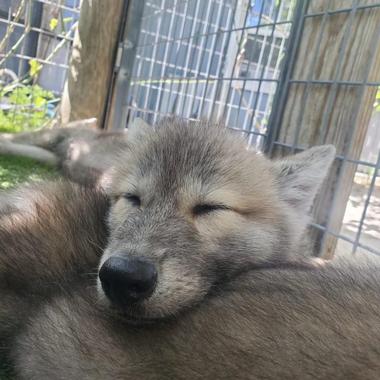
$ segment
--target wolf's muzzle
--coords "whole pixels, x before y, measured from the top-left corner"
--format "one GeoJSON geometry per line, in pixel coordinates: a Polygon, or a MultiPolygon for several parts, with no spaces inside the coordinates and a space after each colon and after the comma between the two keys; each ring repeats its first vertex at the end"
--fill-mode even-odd
{"type": "Polygon", "coordinates": [[[99,276],[103,290],[108,298],[114,303],[120,306],[127,306],[147,298],[152,294],[156,286],[157,278],[157,271],[155,265],[143,258],[111,257],[104,262],[99,271],[99,276]]]}

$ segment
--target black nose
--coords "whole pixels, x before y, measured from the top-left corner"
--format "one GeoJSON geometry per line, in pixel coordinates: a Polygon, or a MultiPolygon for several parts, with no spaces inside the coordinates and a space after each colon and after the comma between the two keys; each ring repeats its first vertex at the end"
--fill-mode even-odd
{"type": "Polygon", "coordinates": [[[99,271],[99,276],[104,292],[111,301],[122,306],[137,302],[147,298],[152,294],[155,288],[157,280],[157,272],[155,266],[148,261],[141,258],[134,258],[112,257],[104,262],[99,271]]]}

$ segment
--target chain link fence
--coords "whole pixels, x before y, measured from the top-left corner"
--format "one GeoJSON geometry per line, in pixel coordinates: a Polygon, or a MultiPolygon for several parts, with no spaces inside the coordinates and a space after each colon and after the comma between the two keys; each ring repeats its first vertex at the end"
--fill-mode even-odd
{"type": "Polygon", "coordinates": [[[288,59],[272,115],[269,154],[280,152],[286,154],[300,151],[311,145],[333,143],[337,148],[337,157],[332,173],[316,204],[314,230],[317,242],[317,249],[330,258],[334,253],[358,252],[380,254],[380,181],[379,177],[380,151],[380,63],[380,1],[319,1],[299,2],[298,20],[292,36],[294,47],[288,59]]]}
{"type": "MultiPolygon", "coordinates": [[[[164,0],[129,1],[124,30],[120,34],[120,44],[115,60],[115,79],[109,99],[114,99],[112,122],[115,128],[122,128],[138,116],[150,123],[174,114],[185,119],[209,119],[214,122],[221,120],[230,128],[246,135],[249,145],[272,156],[294,153],[318,144],[331,143],[337,147],[338,154],[332,174],[316,202],[311,233],[315,242],[315,251],[329,257],[336,251],[380,254],[380,35],[380,2],[374,0],[164,0]]],[[[0,0],[0,129],[16,131],[39,127],[50,122],[54,116],[64,86],[73,36],[79,16],[80,0],[0,0]]]]}
{"type": "Polygon", "coordinates": [[[4,132],[15,132],[40,127],[50,122],[56,114],[56,109],[64,86],[73,37],[79,15],[80,0],[0,0],[0,129],[4,132]]]}
{"type": "Polygon", "coordinates": [[[130,118],[141,117],[152,123],[164,115],[175,114],[188,119],[223,119],[230,128],[240,130],[249,136],[250,143],[258,148],[262,147],[268,130],[268,121],[274,96],[276,91],[291,29],[295,5],[295,1],[262,1],[250,2],[246,0],[208,1],[154,0],[146,2],[140,26],[140,33],[132,73],[131,83],[128,93],[128,110],[130,118]]]}
{"type": "Polygon", "coordinates": [[[126,125],[127,121],[139,116],[152,124],[164,116],[173,114],[186,119],[201,119],[222,120],[228,127],[246,134],[250,145],[271,155],[282,155],[297,152],[313,145],[332,143],[337,146],[338,153],[333,173],[315,206],[315,221],[312,225],[316,252],[330,257],[338,244],[338,252],[360,251],[380,254],[379,131],[380,127],[379,102],[380,71],[375,64],[379,60],[380,30],[380,2],[373,0],[312,0],[304,1],[282,0],[209,0],[149,0],[135,5],[131,10],[138,15],[129,22],[129,30],[121,44],[122,54],[135,59],[121,59],[117,114],[122,116],[115,119],[115,128],[126,125]]]}

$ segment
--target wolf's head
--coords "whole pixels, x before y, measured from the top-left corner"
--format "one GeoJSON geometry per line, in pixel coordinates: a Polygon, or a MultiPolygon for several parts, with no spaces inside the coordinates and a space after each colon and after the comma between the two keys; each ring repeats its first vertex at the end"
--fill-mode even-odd
{"type": "Polygon", "coordinates": [[[99,290],[101,298],[108,301],[132,318],[147,320],[173,315],[203,299],[213,287],[244,271],[259,265],[286,261],[297,253],[300,237],[306,228],[307,216],[317,190],[324,178],[333,159],[335,150],[329,146],[317,147],[282,161],[273,162],[254,152],[246,149],[246,143],[226,129],[202,123],[182,123],[175,120],[165,122],[155,128],[141,126],[129,134],[129,148],[120,154],[110,182],[109,193],[113,201],[109,216],[110,239],[99,266],[99,290]]]}

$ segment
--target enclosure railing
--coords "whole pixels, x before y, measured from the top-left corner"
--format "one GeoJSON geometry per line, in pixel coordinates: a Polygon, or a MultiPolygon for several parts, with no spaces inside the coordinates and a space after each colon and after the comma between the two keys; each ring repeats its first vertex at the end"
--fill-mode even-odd
{"type": "Polygon", "coordinates": [[[215,119],[224,119],[229,127],[241,131],[249,137],[251,144],[261,147],[268,132],[267,125],[273,99],[275,94],[293,20],[295,1],[267,1],[227,0],[195,1],[151,0],[146,2],[141,21],[136,27],[141,28],[136,48],[136,56],[132,67],[128,68],[132,73],[126,101],[123,106],[128,110],[130,118],[141,116],[152,123],[164,115],[175,114],[188,119],[210,118],[215,119]]]}
{"type": "Polygon", "coordinates": [[[174,114],[185,119],[207,118],[215,121],[222,120],[228,127],[247,135],[249,144],[274,156],[293,153],[314,145],[329,143],[336,145],[338,154],[332,174],[314,207],[314,221],[311,232],[317,253],[329,257],[333,254],[338,240],[350,243],[352,251],[360,250],[380,254],[380,245],[371,239],[370,229],[374,229],[380,238],[380,197],[378,188],[379,158],[373,159],[378,153],[380,146],[373,142],[376,131],[378,106],[374,108],[380,82],[380,2],[352,0],[343,1],[335,0],[209,0],[150,0],[135,6],[138,15],[129,25],[131,31],[123,36],[122,55],[130,57],[117,81],[123,83],[115,97],[120,99],[116,113],[123,116],[115,120],[115,128],[122,127],[132,118],[141,117],[152,123],[165,116],[174,114]],[[348,233],[346,223],[341,226],[346,212],[358,212],[353,205],[355,196],[351,191],[360,192],[359,207],[363,210],[348,233]],[[369,187],[358,182],[362,171],[371,175],[369,187]],[[372,153],[366,156],[362,154],[363,146],[370,147],[372,153]],[[131,60],[131,48],[136,53],[131,60]]]}
{"type": "Polygon", "coordinates": [[[64,87],[74,33],[79,15],[80,0],[5,0],[0,2],[0,121],[2,129],[15,131],[38,127],[52,120],[55,115],[57,106],[64,87]]]}

